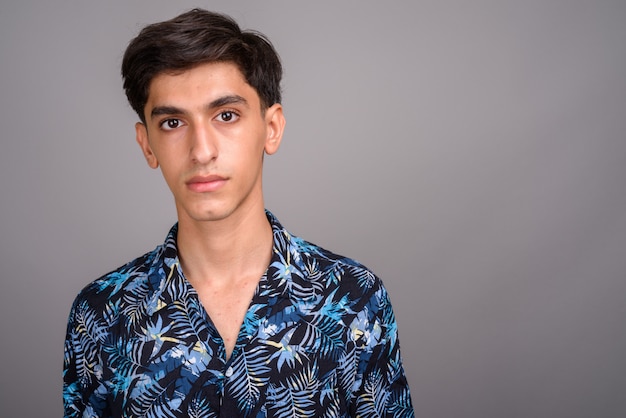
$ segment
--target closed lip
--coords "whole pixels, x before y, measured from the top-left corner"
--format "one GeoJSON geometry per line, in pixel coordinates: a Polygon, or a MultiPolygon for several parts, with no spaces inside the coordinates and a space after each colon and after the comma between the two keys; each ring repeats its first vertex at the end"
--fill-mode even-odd
{"type": "Polygon", "coordinates": [[[222,187],[226,182],[228,178],[218,175],[198,175],[192,177],[185,182],[187,186],[191,191],[201,193],[212,192],[216,191],[222,187]]]}
{"type": "Polygon", "coordinates": [[[187,184],[202,183],[207,183],[226,180],[226,178],[222,176],[218,175],[198,175],[191,178],[186,182],[187,184]]]}

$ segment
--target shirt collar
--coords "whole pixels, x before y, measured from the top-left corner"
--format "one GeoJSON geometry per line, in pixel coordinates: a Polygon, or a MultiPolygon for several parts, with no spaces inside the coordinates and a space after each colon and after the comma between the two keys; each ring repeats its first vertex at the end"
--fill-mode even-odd
{"type": "MultiPolygon", "coordinates": [[[[154,290],[163,288],[164,282],[180,264],[178,254],[177,241],[178,223],[175,223],[169,231],[163,244],[157,249],[156,254],[148,272],[149,280],[154,290]]],[[[298,248],[298,244],[301,240],[293,236],[283,227],[275,216],[268,210],[265,211],[268,220],[272,228],[273,238],[273,253],[268,270],[274,270],[271,266],[283,265],[287,264],[300,267],[302,262],[298,248]]]]}

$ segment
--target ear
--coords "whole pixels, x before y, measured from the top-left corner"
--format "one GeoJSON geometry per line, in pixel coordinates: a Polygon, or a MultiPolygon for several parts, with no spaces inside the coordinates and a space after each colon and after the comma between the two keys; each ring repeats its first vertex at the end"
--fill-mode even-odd
{"type": "Polygon", "coordinates": [[[286,122],[284,116],[282,106],[278,103],[277,103],[267,109],[265,113],[265,119],[267,126],[267,135],[264,149],[266,154],[271,155],[277,151],[281,142],[286,122]]]}
{"type": "Polygon", "coordinates": [[[158,168],[159,164],[156,157],[152,151],[149,143],[147,129],[145,125],[140,122],[135,123],[136,136],[136,140],[140,147],[149,166],[154,169],[158,168]]]}

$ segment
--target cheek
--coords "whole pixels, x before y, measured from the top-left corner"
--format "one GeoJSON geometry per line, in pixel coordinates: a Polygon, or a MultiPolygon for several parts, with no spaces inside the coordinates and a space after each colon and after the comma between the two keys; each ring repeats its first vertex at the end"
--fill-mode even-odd
{"type": "Polygon", "coordinates": [[[228,149],[224,149],[224,156],[228,155],[229,159],[234,162],[237,161],[244,165],[255,164],[262,160],[264,153],[264,143],[253,138],[248,138],[248,140],[234,143],[228,149]]]}
{"type": "Polygon", "coordinates": [[[166,159],[160,163],[161,174],[170,188],[173,190],[182,172],[180,168],[174,165],[170,159],[166,159]]]}

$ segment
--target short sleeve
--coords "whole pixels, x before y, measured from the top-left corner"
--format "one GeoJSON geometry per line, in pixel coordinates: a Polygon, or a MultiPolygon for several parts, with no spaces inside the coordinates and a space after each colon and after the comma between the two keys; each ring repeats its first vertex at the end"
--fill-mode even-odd
{"type": "Polygon", "coordinates": [[[372,295],[356,319],[361,329],[360,337],[356,344],[360,347],[359,361],[353,396],[353,416],[366,417],[386,417],[403,418],[414,417],[414,413],[408,384],[402,362],[396,321],[390,300],[385,288],[381,285],[372,295]]]}
{"type": "Polygon", "coordinates": [[[94,313],[90,310],[88,304],[78,298],[74,303],[70,312],[64,346],[63,379],[63,395],[64,417],[101,417],[106,404],[106,392],[102,383],[98,380],[102,375],[102,369],[97,341],[98,337],[96,333],[101,332],[98,328],[94,313]]]}

